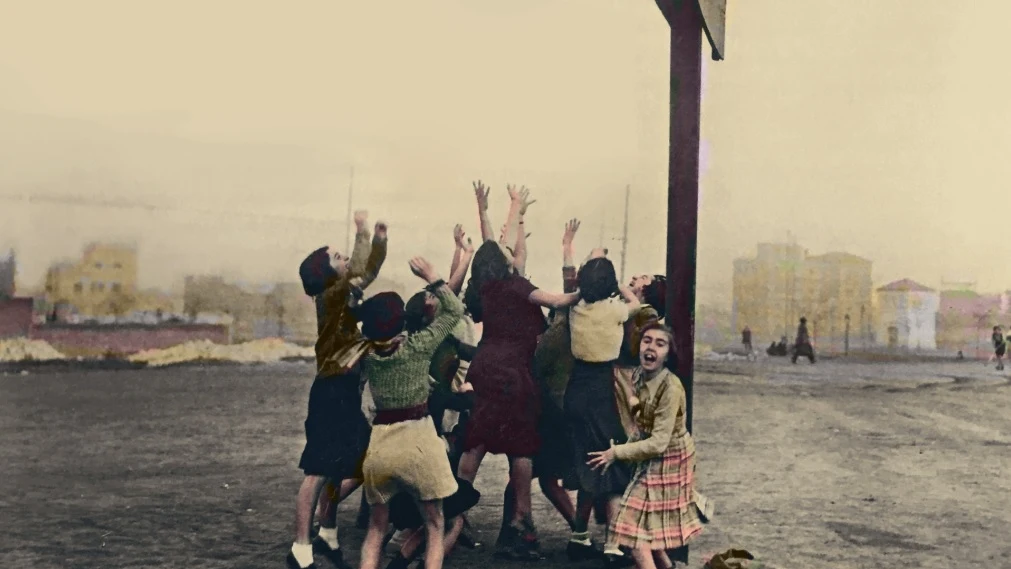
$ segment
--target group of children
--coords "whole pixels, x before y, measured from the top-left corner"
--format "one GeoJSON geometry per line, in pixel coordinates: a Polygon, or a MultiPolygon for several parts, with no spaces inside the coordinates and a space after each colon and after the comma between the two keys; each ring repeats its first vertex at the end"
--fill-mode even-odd
{"type": "Polygon", "coordinates": [[[677,375],[673,333],[665,326],[664,277],[642,274],[621,286],[605,249],[595,249],[577,270],[572,243],[580,224],[570,221],[563,236],[563,293],[544,291],[523,277],[527,255],[524,216],[531,203],[528,190],[509,187],[510,217],[496,241],[488,215],[489,190],[479,182],[474,185],[483,240],[476,252],[459,225],[454,229],[455,253],[448,282],[423,258],[410,259],[410,268],[427,286],[405,303],[397,293],[383,292],[363,301],[363,290],[375,279],[386,257],[387,228],[381,221],[370,236],[364,212],[356,213],[357,234],[351,258],[322,248],[309,255],[299,268],[305,292],[315,299],[318,319],[317,376],[310,391],[305,446],[300,465],[305,474],[296,505],[296,536],[286,561],[291,569],[314,568],[314,552],[338,567],[348,567],[337,539],[336,505],[362,484],[368,512],[368,528],[360,556],[362,569],[377,569],[392,520],[401,548],[387,568],[404,569],[423,547],[425,569],[438,569],[457,542],[468,541],[466,513],[481,497],[472,484],[487,453],[507,455],[509,472],[496,556],[524,560],[543,559],[531,507],[533,478],[573,531],[566,551],[571,560],[600,559],[606,566],[673,567],[676,561],[687,563],[687,542],[700,532],[709,512],[694,483],[694,444],[685,424],[685,392],[677,375]],[[593,514],[609,528],[602,548],[590,541],[589,522],[593,514]],[[479,344],[474,346],[474,322],[484,327],[479,344]],[[320,520],[318,534],[312,539],[313,514],[320,520]],[[460,299],[468,268],[472,274],[460,299]],[[575,505],[567,492],[576,491],[575,505]]]}

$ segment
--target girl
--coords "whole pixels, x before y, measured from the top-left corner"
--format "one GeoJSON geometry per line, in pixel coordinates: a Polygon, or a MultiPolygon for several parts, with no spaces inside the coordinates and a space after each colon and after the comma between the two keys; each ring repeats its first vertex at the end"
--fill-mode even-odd
{"type": "Polygon", "coordinates": [[[363,303],[361,308],[362,332],[371,343],[371,350],[364,360],[363,372],[368,378],[376,410],[371,437],[362,468],[366,495],[370,508],[370,523],[362,548],[361,569],[377,569],[388,521],[390,501],[401,491],[409,492],[420,504],[427,537],[425,569],[440,569],[443,561],[444,518],[442,500],[460,490],[451,469],[444,444],[437,434],[426,404],[430,390],[428,371],[435,350],[451,332],[463,314],[463,305],[425,259],[415,257],[410,263],[412,272],[429,283],[428,289],[439,299],[441,309],[429,327],[405,338],[401,335],[405,327],[404,303],[397,293],[381,293],[363,303]]]}
{"type": "Polygon", "coordinates": [[[640,364],[634,376],[636,394],[641,403],[636,419],[641,432],[627,443],[615,445],[612,440],[609,449],[590,453],[586,464],[595,470],[606,472],[616,464],[627,463],[635,466],[635,473],[621,500],[620,507],[611,524],[612,537],[615,542],[630,549],[639,569],[673,568],[673,560],[688,564],[688,542],[702,531],[702,522],[698,512],[700,496],[694,489],[695,461],[695,444],[685,425],[686,395],[680,380],[665,365],[668,359],[676,356],[671,350],[673,335],[669,328],[657,323],[647,327],[642,336],[639,352],[640,364]]]}
{"type": "MultiPolygon", "coordinates": [[[[629,467],[622,465],[605,472],[597,472],[585,464],[587,453],[605,450],[611,441],[624,442],[627,438],[615,398],[614,367],[622,345],[625,323],[641,304],[629,288],[619,287],[613,264],[598,251],[579,270],[578,279],[582,300],[569,311],[571,350],[574,361],[564,396],[564,410],[569,432],[577,482],[577,512],[572,543],[589,546],[588,519],[595,501],[607,500],[608,521],[612,520],[621,496],[630,481],[629,467]]],[[[616,564],[622,554],[615,546],[605,550],[609,564],[616,564]]]]}
{"type": "Polygon", "coordinates": [[[510,463],[510,480],[516,492],[516,507],[499,553],[506,556],[527,559],[539,559],[537,536],[531,514],[532,459],[540,450],[539,419],[541,402],[540,391],[532,376],[531,365],[538,338],[547,329],[542,307],[563,308],[578,302],[578,293],[560,294],[542,291],[516,273],[517,264],[522,265],[526,255],[525,238],[520,213],[528,204],[526,195],[510,187],[510,224],[518,227],[515,255],[510,255],[507,249],[494,241],[485,241],[475,254],[471,277],[463,300],[475,322],[483,322],[483,335],[466,377],[474,389],[473,412],[465,430],[464,453],[459,466],[459,477],[472,483],[486,453],[508,455],[510,463]]]}
{"type": "Polygon", "coordinates": [[[351,259],[338,252],[331,252],[325,247],[316,250],[305,259],[299,269],[304,291],[315,300],[318,324],[318,340],[316,344],[317,375],[309,393],[308,414],[305,424],[306,443],[299,464],[305,475],[296,501],[295,540],[285,561],[290,569],[306,569],[314,567],[313,550],[324,555],[337,567],[346,567],[337,538],[336,509],[329,499],[324,498],[322,526],[316,541],[309,541],[313,515],[325,483],[329,480],[334,487],[334,502],[346,496],[359,485],[361,461],[369,440],[369,426],[362,413],[357,360],[362,354],[358,322],[350,306],[360,292],[375,280],[387,254],[387,226],[381,222],[377,223],[371,245],[366,212],[358,211],[354,218],[358,229],[351,259]]]}

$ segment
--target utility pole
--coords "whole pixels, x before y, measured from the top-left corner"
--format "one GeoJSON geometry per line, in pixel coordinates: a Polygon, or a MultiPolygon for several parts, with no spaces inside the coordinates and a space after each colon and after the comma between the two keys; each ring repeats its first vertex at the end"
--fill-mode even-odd
{"type": "Polygon", "coordinates": [[[626,258],[628,238],[629,218],[630,192],[630,185],[626,185],[625,201],[624,220],[621,255],[620,276],[620,283],[625,283],[626,258]]]}
{"type": "Polygon", "coordinates": [[[350,173],[350,179],[348,193],[347,218],[346,225],[346,239],[345,254],[349,255],[351,254],[352,224],[352,204],[354,173],[354,168],[352,165],[350,173]]]}
{"type": "Polygon", "coordinates": [[[686,392],[686,429],[692,433],[694,377],[694,330],[697,275],[697,260],[702,67],[702,36],[704,31],[710,43],[714,61],[724,58],[726,0],[655,0],[670,27],[670,112],[668,181],[666,322],[672,327],[675,337],[674,347],[679,357],[678,375],[686,392]]]}

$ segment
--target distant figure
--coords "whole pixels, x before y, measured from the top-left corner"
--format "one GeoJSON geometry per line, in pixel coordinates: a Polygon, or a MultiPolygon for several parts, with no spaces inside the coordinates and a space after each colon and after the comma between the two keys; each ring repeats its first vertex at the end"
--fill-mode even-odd
{"type": "Polygon", "coordinates": [[[962,351],[963,350],[958,350],[956,356],[956,360],[958,360],[960,361],[965,359],[964,355],[962,351]]]}
{"type": "Polygon", "coordinates": [[[783,336],[779,343],[773,342],[769,346],[766,351],[768,355],[773,356],[778,356],[782,357],[788,355],[788,350],[785,336],[783,336]]]}
{"type": "Polygon", "coordinates": [[[993,327],[992,340],[994,348],[994,356],[997,361],[996,370],[1004,370],[1003,359],[1006,351],[1007,343],[1002,331],[1002,327],[998,325],[993,327]]]}
{"type": "Polygon", "coordinates": [[[806,356],[813,365],[816,361],[813,347],[811,343],[806,324],[806,318],[801,316],[797,332],[792,358],[792,363],[796,364],[799,356],[806,356]]]}
{"type": "Polygon", "coordinates": [[[747,353],[750,357],[753,351],[752,342],[752,334],[750,328],[746,325],[742,332],[742,343],[747,353]]]}

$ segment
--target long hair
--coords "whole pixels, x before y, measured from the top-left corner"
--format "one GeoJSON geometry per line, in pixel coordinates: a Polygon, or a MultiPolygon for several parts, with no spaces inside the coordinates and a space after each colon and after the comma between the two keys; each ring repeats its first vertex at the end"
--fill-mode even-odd
{"type": "Polygon", "coordinates": [[[666,315],[666,279],[664,275],[654,275],[652,282],[643,289],[643,301],[657,311],[659,319],[664,319],[666,315]]]}
{"type": "Polygon", "coordinates": [[[617,276],[612,262],[608,258],[601,257],[589,260],[580,268],[577,275],[581,299],[588,303],[592,303],[612,297],[618,294],[618,285],[617,276]]]}
{"type": "Polygon", "coordinates": [[[475,253],[471,269],[471,276],[468,281],[463,301],[466,308],[475,323],[483,321],[483,308],[481,302],[481,290],[488,283],[507,278],[514,273],[513,268],[495,241],[485,241],[475,253]]]}

